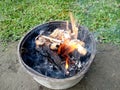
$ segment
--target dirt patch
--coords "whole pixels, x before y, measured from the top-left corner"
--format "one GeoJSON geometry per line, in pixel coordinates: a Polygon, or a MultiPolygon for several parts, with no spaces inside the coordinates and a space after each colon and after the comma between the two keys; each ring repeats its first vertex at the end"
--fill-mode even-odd
{"type": "MultiPolygon", "coordinates": [[[[120,48],[107,44],[100,44],[98,45],[97,46],[97,52],[96,57],[93,63],[88,72],[82,80],[78,84],[73,87],[67,90],[120,90],[120,77],[119,79],[120,73],[120,48]]],[[[18,61],[17,54],[17,46],[18,42],[14,43],[11,43],[4,52],[2,49],[2,46],[0,46],[0,82],[0,90],[51,90],[41,86],[40,86],[33,80],[31,76],[24,72],[24,71],[21,67],[18,61]]]]}

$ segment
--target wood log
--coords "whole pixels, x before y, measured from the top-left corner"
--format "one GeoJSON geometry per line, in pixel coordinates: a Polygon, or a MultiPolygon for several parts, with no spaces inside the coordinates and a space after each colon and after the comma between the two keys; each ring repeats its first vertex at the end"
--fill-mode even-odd
{"type": "Polygon", "coordinates": [[[69,45],[70,48],[75,48],[72,50],[77,49],[80,54],[82,55],[86,55],[87,51],[82,45],[84,43],[82,41],[78,41],[78,42],[75,40],[71,40],[68,45],[69,45]]]}
{"type": "Polygon", "coordinates": [[[52,33],[48,36],[54,38],[64,41],[66,39],[70,39],[71,37],[71,31],[69,30],[61,30],[58,28],[54,30],[53,33],[52,33]]]}
{"type": "Polygon", "coordinates": [[[82,41],[77,39],[73,39],[69,42],[72,43],[73,43],[77,45],[78,44],[79,44],[84,47],[85,47],[85,43],[82,41]]]}
{"type": "Polygon", "coordinates": [[[60,40],[61,36],[64,36],[62,35],[64,31],[65,30],[62,30],[58,28],[54,30],[49,36],[53,38],[59,38],[60,40]]]}
{"type": "Polygon", "coordinates": [[[50,45],[50,49],[53,50],[57,50],[60,44],[61,43],[51,43],[50,45]]]}
{"type": "Polygon", "coordinates": [[[77,39],[78,35],[78,27],[76,27],[76,23],[74,18],[71,12],[70,13],[70,17],[72,28],[72,34],[70,35],[73,35],[73,38],[77,39]]]}
{"type": "Polygon", "coordinates": [[[85,55],[87,54],[87,50],[80,45],[79,44],[77,49],[80,54],[85,55]]]}
{"type": "Polygon", "coordinates": [[[47,54],[47,56],[50,61],[51,62],[58,67],[59,67],[60,70],[61,68],[61,62],[62,60],[61,59],[56,52],[51,50],[49,47],[50,46],[44,45],[43,49],[47,54]]]}
{"type": "Polygon", "coordinates": [[[42,45],[46,42],[45,38],[42,37],[38,35],[35,39],[35,42],[36,46],[42,45]]]}
{"type": "Polygon", "coordinates": [[[61,43],[63,41],[59,40],[46,36],[42,35],[40,36],[50,41],[51,42],[61,43]]]}

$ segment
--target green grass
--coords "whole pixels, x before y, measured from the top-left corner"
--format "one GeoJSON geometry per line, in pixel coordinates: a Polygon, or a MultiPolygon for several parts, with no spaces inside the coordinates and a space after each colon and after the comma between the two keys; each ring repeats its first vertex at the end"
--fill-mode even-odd
{"type": "Polygon", "coordinates": [[[18,40],[29,30],[36,25],[40,24],[53,20],[69,20],[69,11],[73,12],[73,13],[80,24],[85,26],[89,28],[89,30],[94,32],[97,40],[100,40],[105,43],[111,42],[110,43],[120,44],[120,1],[118,0],[117,1],[113,0],[1,0],[0,3],[0,41],[5,42],[17,41],[18,40]]]}

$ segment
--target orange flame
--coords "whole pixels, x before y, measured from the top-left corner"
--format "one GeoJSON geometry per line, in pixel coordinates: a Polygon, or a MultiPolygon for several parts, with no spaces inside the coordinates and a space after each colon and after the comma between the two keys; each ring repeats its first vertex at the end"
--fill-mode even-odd
{"type": "Polygon", "coordinates": [[[69,67],[69,54],[74,51],[77,47],[77,45],[75,43],[71,42],[69,41],[71,40],[66,40],[59,46],[58,50],[58,54],[59,54],[65,58],[65,69],[67,70],[69,67]]]}
{"type": "MultiPolygon", "coordinates": [[[[69,39],[65,38],[64,37],[64,42],[59,46],[58,50],[58,54],[59,54],[64,57],[66,62],[65,65],[66,71],[69,67],[69,54],[74,51],[74,50],[78,48],[78,44],[74,43],[76,42],[71,42],[70,37],[69,39]]],[[[72,31],[71,34],[74,39],[77,39],[78,33],[78,27],[76,27],[76,22],[71,12],[70,13],[70,18],[72,27],[72,31]]],[[[67,26],[66,26],[68,30],[68,21],[67,23],[67,26]]],[[[65,37],[65,34],[64,35],[65,37]]],[[[71,39],[72,39],[72,38],[71,37],[71,39]]]]}
{"type": "Polygon", "coordinates": [[[65,67],[66,69],[67,70],[69,66],[68,63],[69,60],[67,56],[66,61],[65,67]]]}

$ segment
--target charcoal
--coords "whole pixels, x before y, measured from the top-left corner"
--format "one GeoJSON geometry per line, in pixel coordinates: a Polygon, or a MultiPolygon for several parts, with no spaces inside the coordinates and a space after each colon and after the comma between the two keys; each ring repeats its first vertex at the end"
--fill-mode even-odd
{"type": "Polygon", "coordinates": [[[53,78],[59,78],[57,79],[61,78],[65,78],[64,74],[60,71],[56,71],[56,72],[53,70],[47,70],[47,76],[49,76],[53,78]]]}
{"type": "Polygon", "coordinates": [[[73,54],[71,55],[74,60],[76,60],[80,59],[81,55],[80,54],[77,50],[75,50],[71,53],[73,54]]]}
{"type": "Polygon", "coordinates": [[[88,53],[84,56],[81,56],[80,58],[81,62],[87,62],[91,55],[91,53],[87,52],[88,53]]]}
{"type": "Polygon", "coordinates": [[[33,67],[33,69],[44,75],[54,78],[65,78],[65,76],[61,71],[56,68],[58,67],[56,67],[51,64],[39,64],[41,65],[37,65],[33,67]]]}
{"type": "Polygon", "coordinates": [[[43,50],[47,52],[45,53],[47,53],[49,58],[51,58],[49,60],[56,65],[61,69],[61,62],[62,60],[61,59],[56,52],[52,51],[48,46],[44,46],[44,49],[43,50]]]}
{"type": "Polygon", "coordinates": [[[56,72],[56,74],[54,78],[60,78],[58,79],[62,78],[66,78],[64,74],[60,71],[56,72]]]}
{"type": "Polygon", "coordinates": [[[73,69],[71,70],[70,71],[69,75],[70,77],[75,75],[77,72],[77,71],[73,69]]]}
{"type": "Polygon", "coordinates": [[[48,56],[48,52],[47,54],[45,47],[44,49],[44,46],[39,46],[41,47],[35,49],[40,53],[38,54],[40,54],[47,57],[48,56]]]}
{"type": "Polygon", "coordinates": [[[81,61],[78,61],[77,65],[79,69],[81,66],[81,61]]]}

